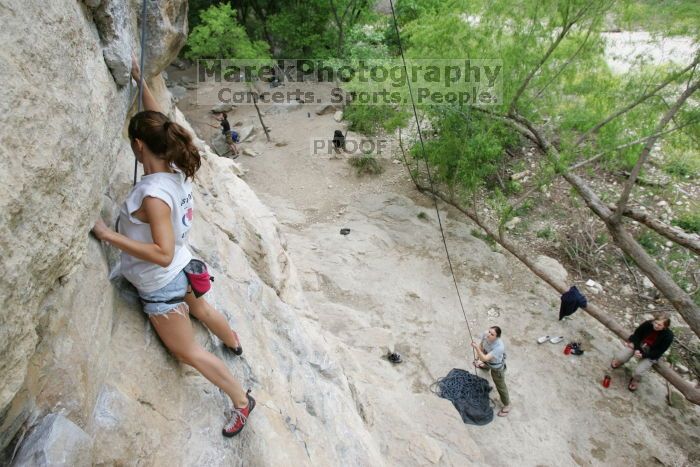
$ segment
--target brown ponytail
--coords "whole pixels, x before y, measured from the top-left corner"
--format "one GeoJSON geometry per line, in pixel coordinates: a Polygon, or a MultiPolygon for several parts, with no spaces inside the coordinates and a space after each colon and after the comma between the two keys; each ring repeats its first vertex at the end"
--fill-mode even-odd
{"type": "Polygon", "coordinates": [[[190,133],[180,125],[169,120],[164,114],[154,111],[142,111],[132,117],[129,124],[128,131],[130,140],[139,139],[144,143],[156,157],[173,164],[183,172],[186,178],[192,178],[201,165],[201,157],[193,143],[190,133]]]}

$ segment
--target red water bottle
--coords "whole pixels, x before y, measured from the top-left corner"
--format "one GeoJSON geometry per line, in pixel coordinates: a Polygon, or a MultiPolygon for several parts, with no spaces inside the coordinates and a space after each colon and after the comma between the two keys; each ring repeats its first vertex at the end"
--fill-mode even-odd
{"type": "Polygon", "coordinates": [[[611,380],[610,376],[606,374],[602,382],[602,384],[604,388],[608,388],[610,385],[611,380]]]}
{"type": "Polygon", "coordinates": [[[569,355],[571,353],[572,347],[570,343],[566,345],[564,349],[564,353],[565,355],[569,355]]]}

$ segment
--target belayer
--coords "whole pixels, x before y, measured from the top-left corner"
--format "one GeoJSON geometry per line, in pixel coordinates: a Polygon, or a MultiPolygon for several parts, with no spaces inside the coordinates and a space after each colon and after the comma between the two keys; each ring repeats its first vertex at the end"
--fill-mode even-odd
{"type": "Polygon", "coordinates": [[[506,362],[505,345],[501,338],[502,329],[498,326],[492,326],[482,335],[480,343],[473,342],[471,344],[475,351],[477,357],[474,363],[476,367],[482,369],[490,371],[495,386],[501,400],[503,406],[497,415],[501,417],[507,416],[511,410],[511,404],[508,389],[505,380],[505,374],[507,367],[506,362]]]}
{"type": "MultiPolygon", "coordinates": [[[[120,210],[118,232],[108,228],[101,219],[96,221],[92,231],[97,238],[121,250],[122,275],[138,289],[144,311],[164,344],[178,360],[193,367],[230,397],[234,407],[232,415],[222,430],[224,436],[234,436],[244,428],[250,413],[255,406],[255,400],[244,390],[221,360],[200,346],[195,339],[189,313],[199,319],[237,355],[243,353],[237,335],[230,327],[224,316],[210,305],[203,297],[196,297],[189,285],[184,270],[193,258],[185,242],[193,221],[192,179],[202,163],[199,153],[193,144],[191,135],[180,125],[169,120],[161,111],[145,82],[142,85],[144,111],[138,113],[129,121],[128,134],[132,149],[138,161],[143,164],[144,174],[140,181],[132,188],[120,210]]],[[[132,77],[140,84],[140,70],[134,58],[132,64],[132,77]]]]}

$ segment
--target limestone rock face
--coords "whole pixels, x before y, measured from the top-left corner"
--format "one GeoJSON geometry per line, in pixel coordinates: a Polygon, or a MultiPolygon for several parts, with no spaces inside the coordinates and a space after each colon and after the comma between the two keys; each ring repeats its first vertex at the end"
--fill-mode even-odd
{"type": "MultiPolygon", "coordinates": [[[[308,306],[275,217],[239,177],[243,171],[234,161],[216,156],[201,140],[194,141],[204,154],[195,189],[195,221],[190,240],[193,253],[208,263],[217,282],[207,299],[224,313],[243,341],[244,357],[234,357],[222,350],[220,341],[194,320],[197,340],[223,359],[245,388],[252,388],[258,404],[245,431],[232,441],[221,436],[228,399],[192,368],[180,364],[168,354],[140,310],[132,289],[116,274],[117,252],[88,236],[91,226],[99,215],[111,223],[132,182],[134,158],[125,135],[125,124],[134,109],[135,93],[121,83],[125,54],[116,52],[116,62],[106,58],[111,43],[120,51],[137,46],[141,2],[56,0],[49,2],[10,0],[0,6],[1,40],[0,143],[3,169],[0,174],[0,252],[2,256],[0,330],[0,464],[37,465],[382,465],[380,450],[370,436],[359,413],[348,378],[334,361],[308,306]]],[[[146,75],[157,98],[172,118],[189,128],[157,73],[177,54],[186,34],[186,2],[178,0],[149,1],[146,75]]]]}
{"type": "Polygon", "coordinates": [[[86,433],[69,420],[60,415],[50,414],[44,418],[40,424],[36,427],[17,454],[14,460],[15,465],[25,465],[38,467],[64,465],[69,466],[90,465],[92,441],[86,433]]]}

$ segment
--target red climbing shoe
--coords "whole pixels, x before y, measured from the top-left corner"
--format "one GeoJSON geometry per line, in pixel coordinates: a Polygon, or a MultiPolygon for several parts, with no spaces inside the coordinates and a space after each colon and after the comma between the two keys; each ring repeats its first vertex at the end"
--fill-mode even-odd
{"type": "Polygon", "coordinates": [[[247,422],[249,415],[255,407],[256,402],[254,398],[249,395],[250,389],[246,394],[248,401],[248,405],[243,408],[234,408],[233,413],[228,423],[224,427],[222,431],[223,436],[228,437],[232,437],[241,432],[247,422]]]}

